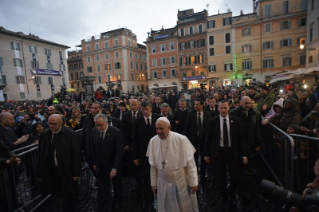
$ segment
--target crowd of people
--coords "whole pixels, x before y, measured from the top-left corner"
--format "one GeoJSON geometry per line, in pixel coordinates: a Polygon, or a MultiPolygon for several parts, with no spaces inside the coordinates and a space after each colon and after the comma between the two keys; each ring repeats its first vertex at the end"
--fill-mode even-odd
{"type": "MultiPolygon", "coordinates": [[[[78,179],[81,175],[81,162],[85,161],[97,181],[98,201],[98,211],[108,211],[111,204],[114,211],[121,207],[122,196],[121,179],[124,170],[130,170],[132,175],[136,180],[136,185],[133,190],[143,190],[146,211],[153,211],[154,194],[157,194],[159,211],[198,211],[196,192],[199,182],[203,185],[208,181],[207,175],[208,165],[214,164],[217,180],[225,212],[237,207],[236,189],[239,185],[245,192],[241,198],[250,199],[250,178],[243,170],[252,162],[250,157],[262,148],[262,128],[271,123],[289,134],[298,134],[319,137],[319,85],[310,86],[300,83],[286,82],[282,87],[268,86],[264,84],[247,86],[184,90],[179,91],[167,90],[141,93],[137,97],[133,92],[116,96],[100,96],[89,101],[84,100],[82,95],[75,97],[58,94],[49,100],[35,101],[9,101],[1,104],[0,125],[0,147],[5,146],[7,156],[4,164],[21,163],[20,159],[8,152],[38,142],[38,158],[36,170],[37,180],[41,183],[42,195],[54,193],[63,198],[63,211],[72,211],[78,200],[78,179]],[[114,192],[113,204],[109,200],[109,185],[112,181],[114,192]],[[231,185],[227,188],[226,175],[228,170],[231,185]],[[127,165],[132,165],[132,169],[124,169],[127,165]]],[[[316,150],[314,143],[300,145],[299,160],[306,160],[305,153],[310,148],[316,150]]],[[[318,151],[312,151],[314,160],[318,158],[318,151]]],[[[0,178],[0,185],[5,180],[0,178]]]]}

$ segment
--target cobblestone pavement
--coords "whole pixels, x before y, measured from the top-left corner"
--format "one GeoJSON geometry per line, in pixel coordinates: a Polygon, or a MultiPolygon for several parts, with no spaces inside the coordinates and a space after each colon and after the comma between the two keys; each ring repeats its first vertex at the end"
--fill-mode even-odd
{"type": "MultiPolygon", "coordinates": [[[[237,211],[250,212],[270,212],[281,211],[280,204],[273,202],[268,202],[262,198],[260,188],[259,186],[262,179],[266,178],[272,180],[265,167],[257,157],[256,162],[252,170],[258,174],[253,175],[250,182],[251,188],[249,191],[251,198],[250,203],[245,203],[241,198],[242,191],[238,188],[238,207],[237,211]]],[[[216,179],[213,168],[211,166],[208,170],[207,183],[204,185],[200,185],[197,194],[198,201],[200,209],[200,212],[208,212],[213,211],[215,212],[222,211],[222,201],[217,188],[217,184],[214,179],[216,179]]],[[[83,177],[79,180],[80,186],[80,201],[76,207],[76,211],[95,211],[97,204],[97,192],[95,186],[95,180],[89,170],[85,168],[83,177]]],[[[124,190],[123,195],[122,211],[137,212],[143,211],[143,196],[141,191],[132,192],[132,189],[135,184],[135,180],[131,178],[126,178],[122,177],[122,185],[124,190]]],[[[52,199],[44,202],[36,211],[43,211],[50,212],[61,211],[61,200],[56,199],[52,199]]]]}

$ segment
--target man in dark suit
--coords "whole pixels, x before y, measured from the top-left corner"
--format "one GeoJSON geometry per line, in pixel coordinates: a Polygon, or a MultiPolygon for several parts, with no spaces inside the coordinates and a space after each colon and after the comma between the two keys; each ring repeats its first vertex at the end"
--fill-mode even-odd
{"type": "Polygon", "coordinates": [[[176,124],[174,116],[169,114],[169,112],[170,106],[166,103],[162,103],[161,108],[160,106],[161,110],[161,115],[169,120],[171,124],[171,131],[177,132],[176,131],[176,124]]]}
{"type": "Polygon", "coordinates": [[[152,113],[152,106],[150,102],[144,101],[141,104],[141,108],[143,116],[136,119],[135,124],[133,136],[133,150],[134,164],[137,166],[141,166],[144,184],[144,193],[146,204],[146,210],[150,210],[154,211],[154,207],[152,207],[152,202],[154,198],[153,193],[151,189],[150,178],[150,165],[146,156],[146,153],[150,139],[156,135],[157,135],[155,127],[155,124],[158,118],[161,117],[159,114],[152,113]]]}
{"type": "MultiPolygon", "coordinates": [[[[125,142],[125,147],[126,153],[125,151],[125,156],[128,155],[128,163],[132,163],[133,159],[132,151],[133,133],[135,124],[134,123],[136,119],[143,116],[143,115],[140,109],[139,111],[140,105],[140,104],[137,99],[132,99],[130,105],[131,109],[130,111],[125,113],[123,116],[121,123],[121,132],[125,142]]],[[[133,169],[133,174],[136,180],[136,185],[133,189],[133,191],[135,191],[142,187],[142,181],[140,171],[140,167],[135,166],[133,169]]]]}
{"type": "Polygon", "coordinates": [[[219,113],[218,108],[216,102],[217,104],[217,102],[216,98],[212,97],[209,98],[209,103],[208,105],[204,107],[204,110],[210,113],[212,118],[219,115],[219,113]]]}
{"type": "Polygon", "coordinates": [[[111,180],[114,188],[114,202],[113,207],[111,211],[113,211],[116,204],[119,206],[122,194],[121,183],[121,161],[123,150],[123,146],[121,138],[120,130],[114,127],[108,125],[107,115],[102,114],[97,114],[94,118],[95,125],[96,127],[92,130],[91,134],[92,154],[93,166],[96,172],[97,185],[98,189],[98,203],[99,211],[109,211],[111,202],[107,201],[109,193],[110,182],[111,180]]]}
{"type": "Polygon", "coordinates": [[[207,136],[205,142],[205,151],[204,149],[205,160],[207,163],[214,162],[215,164],[218,180],[218,184],[223,200],[223,206],[225,211],[229,211],[229,197],[233,208],[237,207],[236,194],[237,187],[240,177],[240,163],[248,164],[248,160],[246,156],[246,145],[242,134],[242,130],[239,119],[234,116],[228,115],[229,109],[229,103],[225,100],[221,100],[219,104],[218,108],[220,115],[213,118],[209,121],[207,136]],[[226,166],[228,166],[230,177],[231,182],[228,191],[229,196],[227,195],[226,174],[226,166]]]}
{"type": "Polygon", "coordinates": [[[119,119],[122,120],[122,118],[124,114],[124,113],[128,111],[124,102],[122,102],[119,104],[119,108],[115,111],[114,117],[119,119]]]}
{"type": "Polygon", "coordinates": [[[174,111],[174,116],[176,124],[175,129],[176,127],[176,132],[180,134],[185,135],[185,128],[188,115],[188,114],[190,111],[191,110],[186,107],[186,100],[184,99],[180,99],[179,102],[179,109],[174,111]]]}
{"type": "Polygon", "coordinates": [[[152,113],[161,114],[160,107],[160,106],[162,103],[162,98],[159,96],[158,95],[155,99],[155,104],[153,104],[152,109],[152,113]]]}
{"type": "Polygon", "coordinates": [[[195,160],[197,167],[199,167],[198,162],[199,154],[201,158],[200,171],[201,181],[205,183],[206,168],[207,164],[204,160],[204,146],[205,136],[208,129],[207,127],[211,116],[208,112],[203,110],[204,105],[204,101],[200,99],[195,99],[195,103],[194,104],[195,110],[191,112],[189,112],[185,128],[185,135],[191,142],[195,148],[196,150],[195,155],[194,153],[195,160]]]}

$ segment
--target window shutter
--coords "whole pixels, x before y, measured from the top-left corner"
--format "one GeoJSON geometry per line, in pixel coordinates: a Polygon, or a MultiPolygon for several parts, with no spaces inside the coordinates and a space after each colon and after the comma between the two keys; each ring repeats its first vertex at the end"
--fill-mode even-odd
{"type": "Polygon", "coordinates": [[[202,39],[203,43],[203,46],[207,46],[205,44],[205,39],[202,39]]]}
{"type": "Polygon", "coordinates": [[[197,56],[194,56],[195,62],[196,65],[198,61],[197,60],[197,56]]]}
{"type": "Polygon", "coordinates": [[[227,64],[225,64],[224,67],[225,71],[227,71],[227,64]]]}
{"type": "Polygon", "coordinates": [[[21,84],[25,84],[25,77],[23,76],[21,76],[21,84]]]}
{"type": "Polygon", "coordinates": [[[0,66],[3,65],[3,60],[1,56],[0,59],[0,66]]]}
{"type": "Polygon", "coordinates": [[[191,62],[191,57],[188,57],[188,61],[189,59],[188,63],[190,66],[191,62]]]}
{"type": "Polygon", "coordinates": [[[201,55],[202,59],[202,63],[206,62],[205,61],[204,55],[201,55]]]}
{"type": "Polygon", "coordinates": [[[251,29],[252,28],[248,27],[248,35],[251,35],[251,29]]]}
{"type": "Polygon", "coordinates": [[[292,39],[288,39],[288,46],[291,46],[292,44],[292,39]]]}
{"type": "Polygon", "coordinates": [[[181,51],[182,47],[182,44],[180,42],[179,44],[179,48],[181,51]]]}
{"type": "Polygon", "coordinates": [[[288,29],[290,29],[291,23],[290,19],[289,21],[288,19],[288,29]]]}
{"type": "Polygon", "coordinates": [[[185,43],[188,45],[188,49],[190,49],[190,42],[185,43]]]}
{"type": "Polygon", "coordinates": [[[249,52],[253,51],[252,50],[252,45],[249,45],[249,52]]]}
{"type": "Polygon", "coordinates": [[[188,59],[189,58],[185,57],[185,64],[188,65],[188,59]]]}
{"type": "Polygon", "coordinates": [[[289,64],[287,65],[291,66],[291,57],[288,58],[288,62],[289,64]]]}
{"type": "Polygon", "coordinates": [[[274,59],[269,60],[271,61],[271,67],[274,67],[274,59]]]}
{"type": "Polygon", "coordinates": [[[300,45],[300,37],[298,37],[297,40],[297,45],[300,45]]]}
{"type": "Polygon", "coordinates": [[[242,62],[242,70],[246,70],[245,69],[244,63],[246,62],[242,62]]]}
{"type": "Polygon", "coordinates": [[[183,63],[182,60],[184,59],[182,58],[180,58],[180,65],[184,64],[183,63]]]}
{"type": "Polygon", "coordinates": [[[16,76],[16,84],[19,84],[19,76],[16,76]]]}
{"type": "Polygon", "coordinates": [[[14,67],[17,67],[16,60],[14,58],[13,61],[14,67]]]}
{"type": "Polygon", "coordinates": [[[244,50],[245,46],[243,44],[242,49],[242,53],[244,53],[244,50]]]}
{"type": "Polygon", "coordinates": [[[37,54],[37,48],[38,47],[34,46],[35,53],[37,54]]]}
{"type": "Polygon", "coordinates": [[[272,40],[270,43],[270,48],[273,49],[274,47],[274,42],[272,40]]]}
{"type": "Polygon", "coordinates": [[[38,67],[35,68],[39,68],[39,64],[37,60],[36,62],[36,66],[38,67]]]}
{"type": "Polygon", "coordinates": [[[266,42],[263,42],[263,48],[265,51],[266,47],[266,42]]]}
{"type": "Polygon", "coordinates": [[[213,20],[213,28],[215,28],[215,20],[213,20]]]}
{"type": "Polygon", "coordinates": [[[207,21],[207,29],[209,29],[209,21],[207,21]]]}
{"type": "Polygon", "coordinates": [[[249,61],[249,69],[252,69],[252,61],[249,61]]]}
{"type": "Polygon", "coordinates": [[[242,31],[242,36],[246,35],[244,33],[245,29],[244,31],[245,28],[243,28],[242,31]]]}
{"type": "Polygon", "coordinates": [[[201,63],[200,60],[200,55],[197,55],[197,62],[200,63],[201,63]]]}
{"type": "Polygon", "coordinates": [[[200,47],[199,42],[199,40],[195,41],[197,42],[197,47],[200,47]]]}
{"type": "Polygon", "coordinates": [[[223,26],[225,26],[225,18],[223,18],[223,26]]]}
{"type": "Polygon", "coordinates": [[[230,70],[233,70],[233,64],[231,62],[230,66],[230,70]]]}
{"type": "Polygon", "coordinates": [[[29,50],[31,54],[32,53],[32,49],[30,44],[29,46],[29,50]]]}
{"type": "Polygon", "coordinates": [[[283,40],[280,40],[280,47],[284,46],[283,45],[283,40]]]}
{"type": "Polygon", "coordinates": [[[11,40],[11,46],[12,50],[16,50],[14,48],[14,44],[11,40]]]}
{"type": "Polygon", "coordinates": [[[285,2],[286,1],[282,2],[282,14],[285,14],[285,2]]]}
{"type": "Polygon", "coordinates": [[[229,20],[231,26],[232,24],[232,17],[229,17],[229,20]]]}

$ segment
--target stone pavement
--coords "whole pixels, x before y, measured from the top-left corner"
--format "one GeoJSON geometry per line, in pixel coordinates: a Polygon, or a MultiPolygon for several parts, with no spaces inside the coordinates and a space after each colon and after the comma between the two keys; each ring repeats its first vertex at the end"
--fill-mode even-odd
{"type": "MultiPolygon", "coordinates": [[[[260,188],[259,186],[262,179],[267,178],[265,179],[273,180],[258,156],[255,159],[253,170],[256,174],[252,176],[250,194],[252,198],[250,204],[243,202],[241,198],[241,190],[238,191],[238,207],[237,211],[249,212],[258,211],[258,212],[281,211],[281,204],[274,202],[268,202],[262,198],[260,188]]],[[[214,169],[211,166],[208,170],[208,179],[206,185],[200,185],[197,194],[200,212],[208,212],[213,211],[215,212],[222,211],[222,200],[219,193],[215,179],[214,169]]],[[[80,201],[77,206],[76,211],[95,211],[97,204],[97,192],[95,186],[95,180],[89,170],[85,168],[83,177],[79,180],[80,186],[80,201]]],[[[122,211],[137,212],[143,211],[143,196],[142,191],[133,192],[132,189],[135,184],[135,180],[131,178],[122,178],[123,195],[122,211]]],[[[61,211],[61,200],[56,199],[52,199],[44,202],[36,211],[43,211],[50,212],[61,211]]]]}

